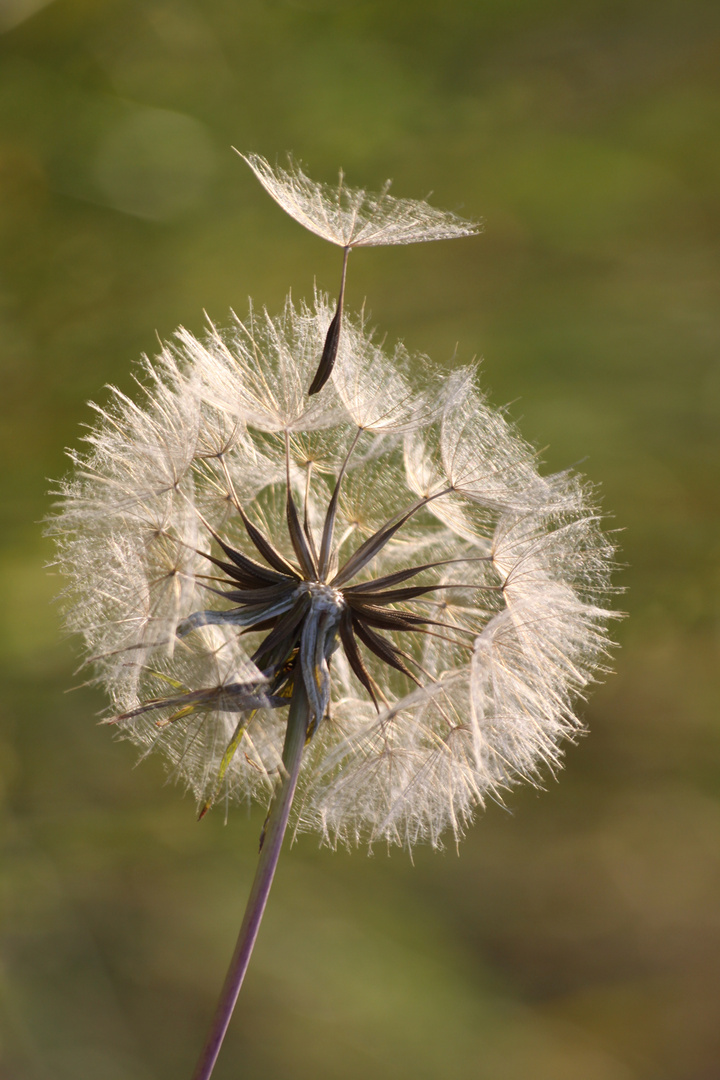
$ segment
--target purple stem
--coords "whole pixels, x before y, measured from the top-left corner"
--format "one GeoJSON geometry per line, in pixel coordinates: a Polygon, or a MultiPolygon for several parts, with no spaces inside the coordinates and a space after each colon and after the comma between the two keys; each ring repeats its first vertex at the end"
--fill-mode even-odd
{"type": "Polygon", "coordinates": [[[268,898],[280,853],[297,782],[306,737],[309,713],[308,702],[303,680],[297,677],[290,705],[283,755],[285,773],[280,787],[275,794],[267,822],[257,868],[237,942],[220,996],[211,1028],[193,1076],[193,1080],[209,1080],[223,1042],[250,959],[268,898]]]}

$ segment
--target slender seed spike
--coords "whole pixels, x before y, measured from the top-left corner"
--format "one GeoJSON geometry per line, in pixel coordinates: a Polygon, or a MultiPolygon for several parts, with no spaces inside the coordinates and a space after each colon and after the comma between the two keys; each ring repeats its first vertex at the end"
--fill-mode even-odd
{"type": "MultiPolygon", "coordinates": [[[[298,578],[297,571],[288,563],[281,556],[263,536],[261,532],[249,521],[236,498],[234,504],[239,513],[250,538],[256,547],[271,565],[277,562],[276,569],[282,578],[287,575],[298,578]]],[[[248,569],[268,582],[279,580],[277,573],[268,576],[268,570],[229,546],[219,535],[205,518],[198,508],[190,503],[193,509],[208,531],[224,551],[239,567],[248,569]]],[[[180,497],[187,503],[191,500],[180,490],[180,497]]]]}
{"type": "Polygon", "coordinates": [[[362,570],[364,566],[376,556],[394,535],[419,508],[425,505],[426,499],[417,504],[398,521],[391,525],[386,524],[378,530],[361,545],[347,561],[331,582],[332,586],[338,588],[362,570]]]}
{"type": "Polygon", "coordinates": [[[490,562],[492,557],[472,557],[465,559],[449,559],[425,564],[400,571],[369,581],[350,586],[343,590],[345,596],[368,591],[372,591],[380,587],[384,588],[398,584],[424,571],[456,563],[479,562],[490,562]]]}
{"type": "Polygon", "coordinates": [[[378,592],[365,592],[346,597],[349,603],[358,605],[368,603],[378,605],[382,605],[409,601],[444,588],[441,584],[424,586],[417,586],[378,592]]]}
{"type": "Polygon", "coordinates": [[[286,513],[289,537],[303,573],[305,580],[317,580],[317,567],[304,532],[301,527],[297,510],[290,487],[288,484],[286,504],[286,513]]]}
{"type": "Polygon", "coordinates": [[[336,588],[348,581],[379,553],[382,549],[397,532],[414,514],[434,500],[449,493],[452,489],[447,488],[431,496],[426,496],[417,502],[407,511],[389,522],[378,530],[361,545],[340,570],[331,583],[336,588]]]}
{"type": "MultiPolygon", "coordinates": [[[[291,592],[285,584],[265,590],[261,588],[254,590],[218,589],[203,581],[198,584],[203,590],[227,600],[234,600],[239,603],[256,606],[265,605],[273,606],[273,597],[276,602],[280,601],[291,592]]],[[[231,581],[225,584],[233,584],[231,581]]]]}
{"type": "MultiPolygon", "coordinates": [[[[382,640],[391,646],[396,657],[401,659],[412,665],[420,671],[423,676],[427,679],[429,684],[435,683],[438,681],[432,673],[414,656],[400,648],[396,643],[390,642],[383,638],[382,640]]],[[[417,685],[423,685],[417,681],[414,676],[410,676],[415,680],[417,685]]],[[[370,629],[366,626],[365,631],[370,629]]]]}
{"type": "Polygon", "coordinates": [[[290,474],[290,444],[289,433],[285,431],[286,497],[286,518],[290,539],[306,580],[317,580],[317,569],[306,538],[300,526],[299,518],[292,493],[290,474]]]}
{"type": "Polygon", "coordinates": [[[315,376],[308,390],[308,397],[316,394],[324,387],[330,376],[336,360],[339,345],[342,311],[342,302],[341,299],[328,329],[320,362],[315,376]]]}
{"type": "Polygon", "coordinates": [[[323,581],[328,574],[332,556],[332,544],[339,497],[343,480],[353,453],[356,447],[361,433],[360,429],[358,429],[347,452],[338,476],[327,510],[323,528],[319,562],[319,574],[323,581]]]}
{"type": "Polygon", "coordinates": [[[465,634],[474,639],[476,634],[461,627],[416,615],[411,613],[372,607],[369,605],[365,607],[355,607],[353,612],[366,623],[381,629],[408,631],[427,626],[433,626],[452,630],[457,633],[465,634]]]}
{"type": "Polygon", "coordinates": [[[313,467],[313,463],[311,461],[307,463],[307,471],[304,501],[303,528],[309,544],[314,563],[318,565],[319,561],[314,539],[309,520],[309,510],[310,490],[313,467]]]}
{"type": "Polygon", "coordinates": [[[362,619],[355,617],[352,622],[354,631],[357,636],[379,659],[408,677],[417,685],[421,685],[416,677],[406,666],[400,657],[399,651],[393,644],[374,632],[362,619]]]}
{"type": "Polygon", "coordinates": [[[268,603],[281,598],[284,594],[288,592],[288,584],[283,583],[276,585],[254,589],[233,589],[225,591],[213,590],[227,599],[239,603],[268,603]]]}
{"type": "MultiPolygon", "coordinates": [[[[236,496],[233,491],[233,502],[240,516],[248,536],[258,551],[275,570],[282,576],[289,576],[299,580],[300,576],[297,571],[274,547],[271,543],[253,523],[248,518],[236,496]]],[[[228,547],[198,510],[196,512],[210,533],[232,560],[242,566],[242,560],[249,561],[253,567],[259,566],[240,553],[228,547]]]]}
{"type": "Polygon", "coordinates": [[[286,578],[286,575],[270,570],[241,553],[222,540],[217,534],[213,532],[213,537],[225,553],[234,562],[235,568],[207,553],[200,552],[206,559],[233,577],[252,588],[253,582],[258,581],[258,587],[277,583],[286,578]]]}
{"type": "Polygon", "coordinates": [[[376,593],[368,591],[347,595],[348,603],[367,603],[384,605],[385,604],[405,602],[416,599],[431,592],[453,590],[472,592],[503,592],[503,585],[487,585],[460,583],[440,583],[432,585],[408,587],[403,589],[393,589],[376,593]]]}
{"type": "Polygon", "coordinates": [[[375,692],[374,683],[364,664],[360,653],[355,642],[353,630],[353,623],[349,612],[344,612],[341,621],[339,631],[343,648],[352,669],[357,678],[370,695],[377,711],[379,711],[379,707],[375,692]]]}
{"type": "Polygon", "coordinates": [[[418,627],[431,624],[431,620],[410,613],[380,608],[363,607],[353,607],[353,613],[365,623],[379,628],[389,630],[410,631],[418,627]]]}
{"type": "Polygon", "coordinates": [[[345,246],[344,251],[341,282],[337,307],[328,329],[319,366],[308,390],[308,395],[311,396],[319,392],[324,386],[330,377],[336,360],[339,346],[343,308],[346,276],[348,258],[351,248],[345,246]]]}
{"type": "Polygon", "coordinates": [[[243,510],[239,509],[242,520],[249,537],[257,549],[267,562],[281,574],[299,579],[300,576],[295,568],[283,557],[263,534],[247,517],[243,510]]]}

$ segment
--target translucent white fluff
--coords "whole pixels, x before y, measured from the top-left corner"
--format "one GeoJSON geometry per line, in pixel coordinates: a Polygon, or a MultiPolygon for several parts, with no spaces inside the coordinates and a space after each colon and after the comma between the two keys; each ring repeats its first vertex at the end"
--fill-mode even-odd
{"type": "Polygon", "coordinates": [[[242,155],[270,196],[293,218],[313,233],[341,247],[361,247],[400,244],[447,239],[473,235],[479,231],[479,226],[452,213],[434,208],[424,201],[396,198],[388,194],[390,180],[378,194],[346,186],[341,171],[337,188],[311,180],[290,156],[287,169],[271,166],[268,161],[256,154],[242,155]]]}
{"type": "MultiPolygon", "coordinates": [[[[407,845],[462,832],[476,808],[521,778],[536,782],[544,767],[558,767],[562,741],[580,728],[573,704],[603,667],[609,612],[602,606],[612,554],[581,482],[569,474],[541,477],[533,451],[479,393],[470,370],[414,387],[412,371],[422,369],[399,347],[388,357],[359,321],[346,320],[337,363],[329,384],[314,398],[304,392],[331,319],[328,300],[318,295],[312,308],[288,301],[278,317],[254,313],[198,340],[184,330],[141,370],[138,402],[114,391],[74,462],[54,523],[60,564],[68,576],[68,626],[84,635],[90,664],[112,699],[110,722],[147,751],[158,749],[203,805],[216,798],[269,798],[279,772],[287,709],[257,651],[272,627],[305,592],[335,598],[327,611],[313,601],[313,632],[287,660],[287,670],[310,670],[316,726],[305,750],[295,812],[298,828],[317,829],[328,843],[385,842],[407,845]],[[227,546],[267,568],[252,531],[268,539],[302,584],[270,601],[258,629],[250,608],[234,608],[223,593],[227,546]],[[326,569],[310,587],[288,532],[287,478],[307,543],[318,552],[335,483],[341,478],[326,569]],[[361,584],[402,574],[400,598],[357,607],[362,669],[338,629],[361,584]],[[386,644],[397,665],[382,661],[386,644]]],[[[287,174],[304,192],[302,173],[287,174]]]]}

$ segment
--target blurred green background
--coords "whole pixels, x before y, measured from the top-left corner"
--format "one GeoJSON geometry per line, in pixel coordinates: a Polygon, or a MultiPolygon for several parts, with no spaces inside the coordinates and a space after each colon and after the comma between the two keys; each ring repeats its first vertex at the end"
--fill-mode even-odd
{"type": "Polygon", "coordinates": [[[0,0],[0,349],[2,353],[1,778],[3,825],[0,1076],[5,1080],[167,1080],[189,1076],[231,951],[254,864],[261,813],[239,809],[195,823],[193,802],[166,784],[159,761],[133,769],[135,753],[94,724],[101,696],[76,685],[77,644],[63,640],[40,520],[49,512],[48,479],[66,472],[63,447],[76,444],[106,381],[130,391],[132,361],[182,324],[201,333],[204,310],[221,322],[231,304],[243,314],[248,293],[273,311],[291,286],[296,297],[338,285],[339,253],[296,225],[273,204],[229,146],[277,157],[292,149],[314,178],[332,180],[342,164],[350,183],[375,188],[392,175],[394,192],[486,220],[481,239],[355,253],[347,304],[367,302],[382,329],[447,366],[482,353],[485,384],[496,404],[506,403],[552,469],[578,464],[601,488],[626,561],[616,671],[584,709],[591,735],[568,750],[566,771],[544,793],[520,789],[479,818],[458,852],[332,853],[305,836],[285,856],[216,1077],[525,1080],[713,1080],[720,1076],[720,804],[717,698],[720,357],[720,7],[712,0],[374,0],[0,0]]]}

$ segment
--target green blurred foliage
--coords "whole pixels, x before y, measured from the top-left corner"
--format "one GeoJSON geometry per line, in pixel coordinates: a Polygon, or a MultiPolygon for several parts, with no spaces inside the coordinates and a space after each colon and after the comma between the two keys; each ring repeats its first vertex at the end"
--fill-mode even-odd
{"type": "Polygon", "coordinates": [[[518,790],[478,819],[459,852],[367,855],[324,852],[307,836],[286,853],[217,1077],[517,1080],[712,1080],[720,1059],[720,827],[717,702],[720,355],[720,8],[710,0],[360,0],[342,6],[318,0],[4,0],[0,4],[0,174],[2,439],[0,799],[4,809],[0,1075],[17,1080],[154,1080],[189,1075],[229,956],[253,867],[261,812],[221,811],[196,825],[192,803],[167,786],[158,761],[133,769],[134,753],[92,722],[102,703],[74,671],[76,649],[62,638],[52,598],[62,583],[42,569],[52,554],[38,523],[48,512],[47,478],[64,474],[63,446],[77,444],[107,381],[132,391],[132,361],[183,322],[192,331],[253,299],[276,309],[289,286],[299,296],[338,285],[338,253],[295,225],[267,198],[229,146],[276,156],[292,149],[314,177],[331,180],[342,164],[350,182],[375,188],[390,175],[396,192],[486,220],[480,240],[355,253],[347,303],[367,302],[382,329],[449,366],[481,352],[492,400],[506,403],[552,469],[576,463],[599,484],[622,546],[625,621],[614,675],[585,708],[592,735],[570,750],[561,782],[542,794],[518,790]]]}

